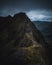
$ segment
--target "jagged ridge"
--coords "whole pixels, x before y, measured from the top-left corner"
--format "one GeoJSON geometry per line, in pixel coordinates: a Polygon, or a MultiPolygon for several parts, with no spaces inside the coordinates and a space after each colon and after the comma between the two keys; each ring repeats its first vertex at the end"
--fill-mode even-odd
{"type": "Polygon", "coordinates": [[[39,31],[38,29],[37,31],[37,29],[34,25],[26,15],[25,13],[21,13],[14,15],[14,17],[9,16],[7,17],[0,17],[1,29],[1,37],[0,35],[1,39],[0,47],[1,51],[1,60],[2,58],[1,63],[4,62],[3,64],[4,64],[8,65],[12,63],[13,64],[21,64],[28,65],[32,65],[36,64],[34,65],[40,64],[41,65],[45,65],[44,54],[43,52],[45,44],[45,40],[44,40],[42,35],[39,31]]]}

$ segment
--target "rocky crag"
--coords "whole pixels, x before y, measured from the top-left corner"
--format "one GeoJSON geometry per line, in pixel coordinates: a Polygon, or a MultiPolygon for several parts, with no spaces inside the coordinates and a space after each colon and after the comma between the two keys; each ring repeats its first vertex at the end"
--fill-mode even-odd
{"type": "Polygon", "coordinates": [[[47,65],[46,62],[46,57],[44,56],[46,56],[45,52],[45,48],[46,44],[44,39],[42,35],[38,29],[36,27],[30,20],[26,15],[27,14],[20,12],[22,13],[16,14],[12,17],[10,16],[4,17],[0,17],[0,25],[1,23],[0,28],[1,32],[0,33],[0,41],[1,39],[0,48],[0,55],[1,53],[0,58],[0,64],[2,65],[6,64],[4,65],[11,65],[9,64],[18,65],[47,65]]]}

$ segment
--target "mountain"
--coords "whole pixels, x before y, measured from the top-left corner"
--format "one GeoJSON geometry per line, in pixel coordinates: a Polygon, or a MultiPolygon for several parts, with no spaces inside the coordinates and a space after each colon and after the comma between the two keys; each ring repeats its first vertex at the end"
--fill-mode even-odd
{"type": "Polygon", "coordinates": [[[45,22],[37,21],[33,21],[33,22],[36,26],[41,32],[44,36],[45,39],[48,44],[48,45],[52,45],[52,22],[45,22]]]}
{"type": "Polygon", "coordinates": [[[0,34],[1,34],[0,37],[1,42],[0,45],[0,58],[1,62],[0,60],[0,65],[5,65],[3,64],[7,65],[11,65],[9,64],[13,65],[11,64],[16,65],[47,65],[49,61],[46,59],[48,59],[46,53],[47,44],[44,39],[43,35],[41,33],[36,27],[30,20],[26,15],[26,14],[21,12],[22,13],[15,14],[13,17],[9,16],[5,17],[0,17],[0,25],[1,23],[0,28],[1,33],[0,34]]]}
{"type": "Polygon", "coordinates": [[[45,39],[46,43],[47,41],[47,47],[48,45],[47,50],[47,54],[51,64],[52,65],[52,22],[42,21],[44,22],[40,21],[33,21],[33,22],[38,29],[39,30],[40,30],[45,39]]]}

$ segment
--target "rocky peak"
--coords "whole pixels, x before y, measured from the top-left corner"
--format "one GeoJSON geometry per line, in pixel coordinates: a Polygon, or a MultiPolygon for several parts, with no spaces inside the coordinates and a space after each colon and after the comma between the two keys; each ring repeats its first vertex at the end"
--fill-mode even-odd
{"type": "Polygon", "coordinates": [[[5,59],[3,60],[5,61],[1,60],[1,61],[6,63],[7,61],[7,65],[9,64],[10,65],[12,63],[13,64],[14,63],[14,65],[15,65],[15,63],[18,64],[22,64],[26,65],[24,64],[29,65],[36,65],[40,64],[41,65],[45,65],[45,62],[43,54],[43,49],[45,42],[42,35],[36,27],[30,20],[26,15],[25,13],[18,13],[20,14],[15,14],[14,17],[9,17],[11,16],[2,18],[2,20],[0,22],[2,22],[1,25],[1,30],[2,28],[1,33],[1,41],[0,45],[1,53],[1,59],[5,59]]]}

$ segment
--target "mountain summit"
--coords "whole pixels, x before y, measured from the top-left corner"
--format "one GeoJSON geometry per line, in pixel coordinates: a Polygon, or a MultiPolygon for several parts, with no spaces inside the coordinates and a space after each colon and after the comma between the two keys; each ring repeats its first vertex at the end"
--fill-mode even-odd
{"type": "Polygon", "coordinates": [[[4,17],[0,17],[1,31],[1,36],[0,34],[1,39],[0,48],[1,51],[0,52],[1,53],[0,57],[1,61],[1,65],[5,65],[3,64],[8,65],[12,64],[15,65],[23,65],[21,64],[28,65],[46,65],[46,62],[44,54],[45,41],[42,35],[38,29],[36,27],[30,20],[27,16],[26,14],[21,12],[21,13],[16,14],[12,17],[10,16],[4,17]]]}

